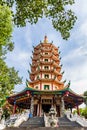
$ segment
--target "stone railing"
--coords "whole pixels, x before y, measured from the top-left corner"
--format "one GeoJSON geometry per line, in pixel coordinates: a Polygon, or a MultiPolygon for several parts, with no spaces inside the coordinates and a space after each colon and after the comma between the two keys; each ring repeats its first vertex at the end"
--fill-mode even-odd
{"type": "Polygon", "coordinates": [[[48,121],[48,118],[45,114],[44,112],[44,119],[45,127],[50,127],[50,125],[48,121]]]}
{"type": "Polygon", "coordinates": [[[68,110],[65,114],[70,121],[75,121],[83,127],[87,127],[87,119],[86,119],[83,117],[76,114],[70,114],[70,112],[68,110]]]}
{"type": "Polygon", "coordinates": [[[18,127],[23,121],[27,121],[29,117],[29,112],[24,112],[21,114],[16,114],[11,116],[10,119],[6,120],[5,125],[9,127],[12,127],[10,126],[14,127],[18,127]]]}
{"type": "Polygon", "coordinates": [[[16,127],[18,127],[22,122],[27,121],[29,117],[29,113],[22,113],[17,119],[14,124],[13,126],[16,127]]]}
{"type": "Polygon", "coordinates": [[[0,122],[0,130],[1,130],[5,129],[6,125],[5,124],[5,120],[3,118],[0,122]]]}

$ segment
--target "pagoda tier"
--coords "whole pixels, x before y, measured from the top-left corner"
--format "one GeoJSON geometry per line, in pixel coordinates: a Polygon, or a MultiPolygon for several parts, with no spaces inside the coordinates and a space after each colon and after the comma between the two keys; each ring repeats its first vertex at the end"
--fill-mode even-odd
{"type": "Polygon", "coordinates": [[[60,65],[60,58],[61,60],[60,55],[59,48],[54,46],[52,43],[48,43],[46,39],[48,38],[46,36],[43,43],[41,43],[35,47],[34,46],[34,51],[31,52],[33,53],[32,60],[32,64],[30,64],[31,68],[30,77],[29,85],[34,88],[42,90],[48,89],[49,90],[63,89],[64,87],[64,83],[60,80],[62,80],[63,72],[62,74],[61,69],[62,65],[60,65]]]}

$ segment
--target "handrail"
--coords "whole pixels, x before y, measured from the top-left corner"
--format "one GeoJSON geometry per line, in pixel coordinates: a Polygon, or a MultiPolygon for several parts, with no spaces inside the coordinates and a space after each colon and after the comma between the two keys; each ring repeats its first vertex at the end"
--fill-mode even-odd
{"type": "Polygon", "coordinates": [[[72,113],[70,118],[70,112],[68,110],[65,114],[70,121],[75,121],[83,127],[87,127],[87,119],[86,119],[83,117],[76,114],[73,115],[72,113]]]}

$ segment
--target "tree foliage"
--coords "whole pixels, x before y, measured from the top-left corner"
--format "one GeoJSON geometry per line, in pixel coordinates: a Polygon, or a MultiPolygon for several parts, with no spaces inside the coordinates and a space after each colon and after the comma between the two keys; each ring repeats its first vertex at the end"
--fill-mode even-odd
{"type": "Polygon", "coordinates": [[[6,99],[6,95],[7,96],[11,94],[13,89],[14,89],[14,85],[18,85],[16,84],[21,83],[21,80],[18,76],[18,71],[17,71],[13,68],[15,67],[9,68],[8,67],[4,61],[2,60],[4,59],[0,59],[0,106],[3,105],[6,99]]]}
{"type": "Polygon", "coordinates": [[[87,107],[85,108],[84,108],[82,112],[82,116],[84,116],[87,120],[87,107]]]}
{"type": "Polygon", "coordinates": [[[6,56],[5,54],[9,51],[12,51],[13,49],[13,43],[11,41],[12,27],[13,29],[12,25],[13,27],[12,22],[12,16],[10,8],[5,5],[0,5],[0,108],[3,105],[6,99],[6,96],[10,95],[10,94],[14,88],[14,85],[21,83],[21,79],[18,75],[18,71],[15,70],[14,67],[10,68],[6,65],[5,60],[4,60],[6,56]]]}
{"type": "MultiPolygon", "coordinates": [[[[9,116],[13,114],[13,106],[6,101],[3,106],[2,108],[3,110],[2,115],[2,119],[4,116],[5,120],[7,118],[9,118],[9,116]]],[[[16,114],[22,113],[24,110],[24,109],[17,107],[16,108],[16,114]]]]}
{"type": "Polygon", "coordinates": [[[67,8],[67,5],[71,5],[74,4],[74,0],[5,0],[5,3],[4,1],[4,0],[1,0],[2,5],[3,4],[6,3],[8,6],[12,7],[13,5],[13,3],[15,3],[16,11],[16,13],[14,13],[14,23],[18,26],[22,26],[20,27],[26,26],[27,21],[28,22],[32,24],[33,24],[37,23],[40,18],[46,17],[52,21],[52,24],[55,29],[60,32],[63,38],[64,39],[68,39],[70,35],[70,30],[73,28],[74,24],[75,23],[77,18],[76,17],[73,11],[72,10],[67,8]]]}
{"type": "Polygon", "coordinates": [[[11,39],[12,29],[12,16],[11,11],[8,6],[1,6],[0,4],[0,47],[2,45],[6,45],[11,43],[11,39]]]}

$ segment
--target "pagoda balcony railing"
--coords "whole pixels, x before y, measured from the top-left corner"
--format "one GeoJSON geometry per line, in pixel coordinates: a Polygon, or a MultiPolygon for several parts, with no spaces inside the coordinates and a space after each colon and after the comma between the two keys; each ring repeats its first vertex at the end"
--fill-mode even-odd
{"type": "Polygon", "coordinates": [[[52,57],[52,54],[47,54],[49,55],[43,54],[40,55],[45,58],[49,58],[52,57]]]}
{"type": "Polygon", "coordinates": [[[51,73],[53,71],[50,69],[43,69],[39,70],[42,72],[46,72],[47,74],[47,72],[51,73]]]}
{"type": "Polygon", "coordinates": [[[47,48],[43,47],[42,46],[41,51],[45,52],[49,52],[52,51],[52,48],[47,48]]]}
{"type": "Polygon", "coordinates": [[[51,64],[55,67],[59,68],[61,71],[61,67],[59,65],[60,62],[56,63],[55,61],[46,61],[48,62],[44,61],[39,60],[39,63],[35,62],[36,63],[32,63],[32,65],[30,66],[35,67],[41,64],[46,65],[51,65],[51,64]]]}
{"type": "Polygon", "coordinates": [[[57,84],[62,87],[64,86],[64,83],[58,80],[56,80],[53,78],[40,78],[38,79],[37,79],[33,81],[29,81],[29,83],[30,85],[36,83],[38,83],[43,82],[41,83],[46,82],[57,84]]]}
{"type": "Polygon", "coordinates": [[[54,72],[54,69],[40,69],[39,67],[39,69],[35,71],[30,73],[30,77],[31,76],[38,73],[43,72],[50,73],[54,72]]]}
{"type": "Polygon", "coordinates": [[[54,62],[52,61],[47,61],[49,62],[39,60],[39,63],[35,62],[34,64],[33,62],[31,66],[34,67],[36,67],[41,64],[46,65],[50,65],[54,62]]]}
{"type": "Polygon", "coordinates": [[[46,65],[50,65],[54,62],[52,61],[47,61],[49,62],[44,61],[40,61],[41,64],[46,65]]]}
{"type": "Polygon", "coordinates": [[[33,75],[41,72],[45,72],[48,73],[46,72],[50,73],[54,73],[55,75],[62,76],[62,74],[53,68],[54,69],[44,69],[38,68],[38,70],[31,72],[30,75],[33,75]]]}

